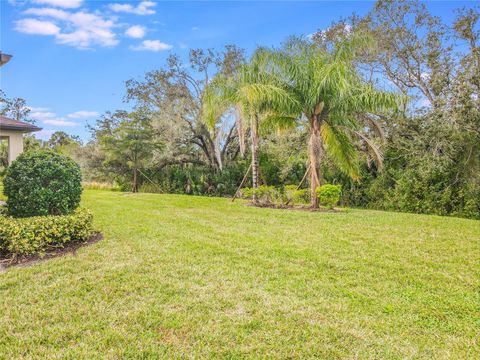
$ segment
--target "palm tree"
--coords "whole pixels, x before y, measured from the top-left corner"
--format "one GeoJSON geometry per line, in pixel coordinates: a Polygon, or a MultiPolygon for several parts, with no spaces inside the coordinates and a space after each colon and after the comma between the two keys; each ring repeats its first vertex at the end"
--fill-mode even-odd
{"type": "MultiPolygon", "coordinates": [[[[203,119],[212,129],[220,118],[233,109],[235,110],[235,118],[242,156],[245,149],[245,136],[248,129],[250,134],[252,181],[252,186],[255,190],[259,184],[258,152],[259,146],[259,124],[262,117],[270,116],[273,112],[277,113],[292,108],[299,108],[295,98],[292,98],[285,85],[273,75],[262,71],[254,56],[251,62],[240,67],[234,76],[227,77],[218,74],[207,87],[203,97],[203,119]]],[[[257,199],[254,191],[253,199],[255,203],[257,199]]]]}
{"type": "MultiPolygon", "coordinates": [[[[373,85],[365,81],[354,65],[355,53],[367,43],[359,37],[352,37],[338,42],[330,49],[321,48],[306,39],[291,38],[282,49],[272,49],[262,48],[256,51],[256,61],[264,71],[276,78],[282,78],[284,84],[288,84],[288,91],[292,100],[299,105],[295,110],[290,105],[282,111],[276,113],[272,118],[286,122],[300,123],[308,128],[308,167],[312,207],[319,207],[315,189],[321,184],[320,163],[326,153],[341,170],[353,178],[358,178],[359,174],[355,138],[362,140],[380,166],[382,158],[380,150],[368,136],[372,129],[381,129],[372,114],[396,109],[400,98],[394,93],[376,90],[373,85]]],[[[279,104],[276,109],[281,109],[283,104],[279,104]]]]}

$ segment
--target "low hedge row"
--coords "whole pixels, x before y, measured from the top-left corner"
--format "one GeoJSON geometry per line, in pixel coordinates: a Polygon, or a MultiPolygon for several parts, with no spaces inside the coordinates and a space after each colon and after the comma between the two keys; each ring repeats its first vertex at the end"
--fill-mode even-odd
{"type": "Polygon", "coordinates": [[[307,204],[310,199],[309,189],[297,189],[297,185],[286,185],[283,187],[279,187],[260,185],[257,189],[251,188],[241,188],[241,196],[246,199],[252,199],[254,194],[255,194],[259,202],[267,204],[285,204],[287,203],[291,205],[300,204],[307,204]]]}
{"type": "Polygon", "coordinates": [[[67,243],[74,241],[85,241],[93,234],[93,216],[91,212],[86,209],[81,208],[77,208],[74,212],[68,215],[52,216],[41,216],[25,218],[15,218],[7,216],[0,216],[0,252],[15,256],[21,256],[38,254],[42,254],[46,251],[52,248],[61,248],[67,243]]]}
{"type": "MultiPolygon", "coordinates": [[[[283,187],[278,187],[262,185],[256,189],[250,188],[245,188],[241,189],[241,196],[246,199],[252,199],[255,194],[260,203],[269,204],[278,204],[283,205],[288,204],[292,205],[301,204],[307,204],[310,200],[310,189],[298,189],[296,185],[286,185],[283,187]]],[[[339,203],[341,192],[341,185],[324,184],[316,188],[316,194],[319,199],[321,205],[325,206],[331,209],[339,203]]]]}

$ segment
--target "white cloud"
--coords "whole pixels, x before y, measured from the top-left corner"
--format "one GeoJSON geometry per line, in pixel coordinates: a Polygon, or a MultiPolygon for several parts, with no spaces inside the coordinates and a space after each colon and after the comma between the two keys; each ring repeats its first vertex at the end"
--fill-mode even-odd
{"type": "Polygon", "coordinates": [[[40,107],[35,107],[27,106],[28,109],[33,112],[38,111],[48,111],[49,109],[50,108],[40,107]]]}
{"type": "Polygon", "coordinates": [[[83,0],[34,0],[34,2],[38,4],[47,5],[64,8],[77,8],[81,6],[83,2],[83,0]]]}
{"type": "Polygon", "coordinates": [[[36,15],[42,17],[49,17],[61,20],[68,20],[68,19],[71,14],[71,13],[64,10],[51,8],[31,8],[24,11],[25,14],[34,15],[36,15]]]}
{"type": "Polygon", "coordinates": [[[42,21],[35,19],[28,18],[19,20],[15,23],[15,29],[20,32],[27,34],[38,35],[58,35],[60,31],[60,28],[52,22],[48,21],[42,21]]]}
{"type": "Polygon", "coordinates": [[[52,119],[44,120],[43,123],[46,124],[57,126],[66,126],[70,127],[79,125],[76,123],[71,121],[67,121],[63,118],[58,118],[56,119],[52,119]]]}
{"type": "Polygon", "coordinates": [[[77,111],[68,115],[67,116],[67,117],[77,119],[83,118],[87,118],[98,117],[99,115],[99,113],[95,111],[79,110],[81,111],[77,111]]]}
{"type": "Polygon", "coordinates": [[[195,26],[191,28],[192,31],[196,31],[199,30],[199,27],[195,26]]]}
{"type": "Polygon", "coordinates": [[[110,4],[109,7],[112,11],[116,12],[133,13],[131,14],[142,15],[150,15],[155,14],[155,10],[154,10],[150,8],[156,6],[156,3],[152,1],[141,1],[136,7],[131,5],[132,4],[124,4],[118,3],[110,4]]]}
{"type": "Polygon", "coordinates": [[[125,35],[132,38],[143,38],[145,35],[146,31],[145,27],[139,25],[135,25],[130,27],[125,31],[125,35]]]}
{"type": "Polygon", "coordinates": [[[53,118],[57,115],[54,113],[47,110],[49,109],[44,108],[40,108],[40,110],[32,111],[29,114],[29,118],[34,119],[32,120],[44,121],[44,120],[53,118]]]}
{"type": "MultiPolygon", "coordinates": [[[[57,117],[57,114],[53,112],[48,108],[42,107],[28,107],[31,111],[28,117],[34,120],[42,122],[43,124],[47,124],[57,126],[77,126],[78,124],[74,122],[70,121],[66,121],[64,117],[57,117]]],[[[82,111],[78,112],[73,114],[81,113],[82,111]]]]}
{"type": "Polygon", "coordinates": [[[104,18],[101,14],[96,14],[83,11],[75,12],[70,12],[58,9],[48,8],[32,8],[25,11],[26,14],[39,16],[41,18],[48,18],[48,21],[33,19],[24,19],[17,22],[17,30],[23,32],[32,33],[39,33],[45,35],[54,35],[57,42],[62,44],[66,44],[81,49],[85,49],[89,48],[93,45],[97,45],[105,47],[112,47],[119,43],[113,30],[116,25],[113,20],[104,18]],[[62,30],[57,24],[61,23],[62,30]]]}
{"type": "Polygon", "coordinates": [[[173,46],[169,44],[164,43],[159,40],[144,40],[140,45],[132,47],[130,48],[136,51],[150,51],[157,52],[171,49],[173,46]]]}

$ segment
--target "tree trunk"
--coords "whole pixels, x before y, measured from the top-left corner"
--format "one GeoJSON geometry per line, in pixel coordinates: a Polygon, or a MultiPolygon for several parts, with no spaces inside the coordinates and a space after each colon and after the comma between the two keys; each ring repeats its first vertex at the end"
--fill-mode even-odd
{"type": "MultiPolygon", "coordinates": [[[[258,117],[259,116],[255,115],[251,127],[251,139],[252,173],[252,188],[257,190],[258,186],[258,178],[259,174],[258,169],[258,145],[259,141],[258,134],[258,117]]],[[[256,194],[254,190],[253,197],[253,202],[257,203],[258,199],[256,194]]]]}
{"type": "Polygon", "coordinates": [[[322,151],[322,147],[320,133],[320,126],[315,115],[310,119],[310,134],[308,142],[309,172],[310,170],[310,183],[311,205],[312,208],[318,208],[319,202],[316,193],[316,189],[320,184],[319,168],[320,156],[322,151]]]}
{"type": "Polygon", "coordinates": [[[138,192],[138,183],[137,174],[137,170],[135,167],[133,170],[133,175],[132,188],[132,192],[134,193],[138,192]]]}

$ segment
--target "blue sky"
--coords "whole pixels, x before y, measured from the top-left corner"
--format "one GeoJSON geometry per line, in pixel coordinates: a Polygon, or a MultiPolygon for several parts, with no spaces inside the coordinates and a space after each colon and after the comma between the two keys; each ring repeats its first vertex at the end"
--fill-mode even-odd
{"type": "MultiPolygon", "coordinates": [[[[189,48],[219,48],[226,44],[234,43],[251,53],[257,45],[277,45],[289,35],[308,35],[319,29],[325,29],[334,21],[348,16],[353,12],[362,15],[368,12],[374,3],[363,1],[329,1],[238,2],[168,1],[170,2],[103,0],[0,0],[0,50],[14,56],[10,62],[0,70],[0,85],[9,97],[23,97],[32,108],[32,116],[44,130],[37,136],[46,140],[54,130],[62,130],[71,134],[80,135],[85,141],[90,137],[84,125],[93,124],[98,115],[108,111],[128,107],[122,101],[125,92],[124,83],[128,79],[141,77],[144,72],[161,67],[169,53],[174,52],[186,59],[189,48]]],[[[451,20],[453,8],[464,6],[472,6],[475,2],[440,1],[427,3],[428,8],[435,14],[451,20]]]]}

